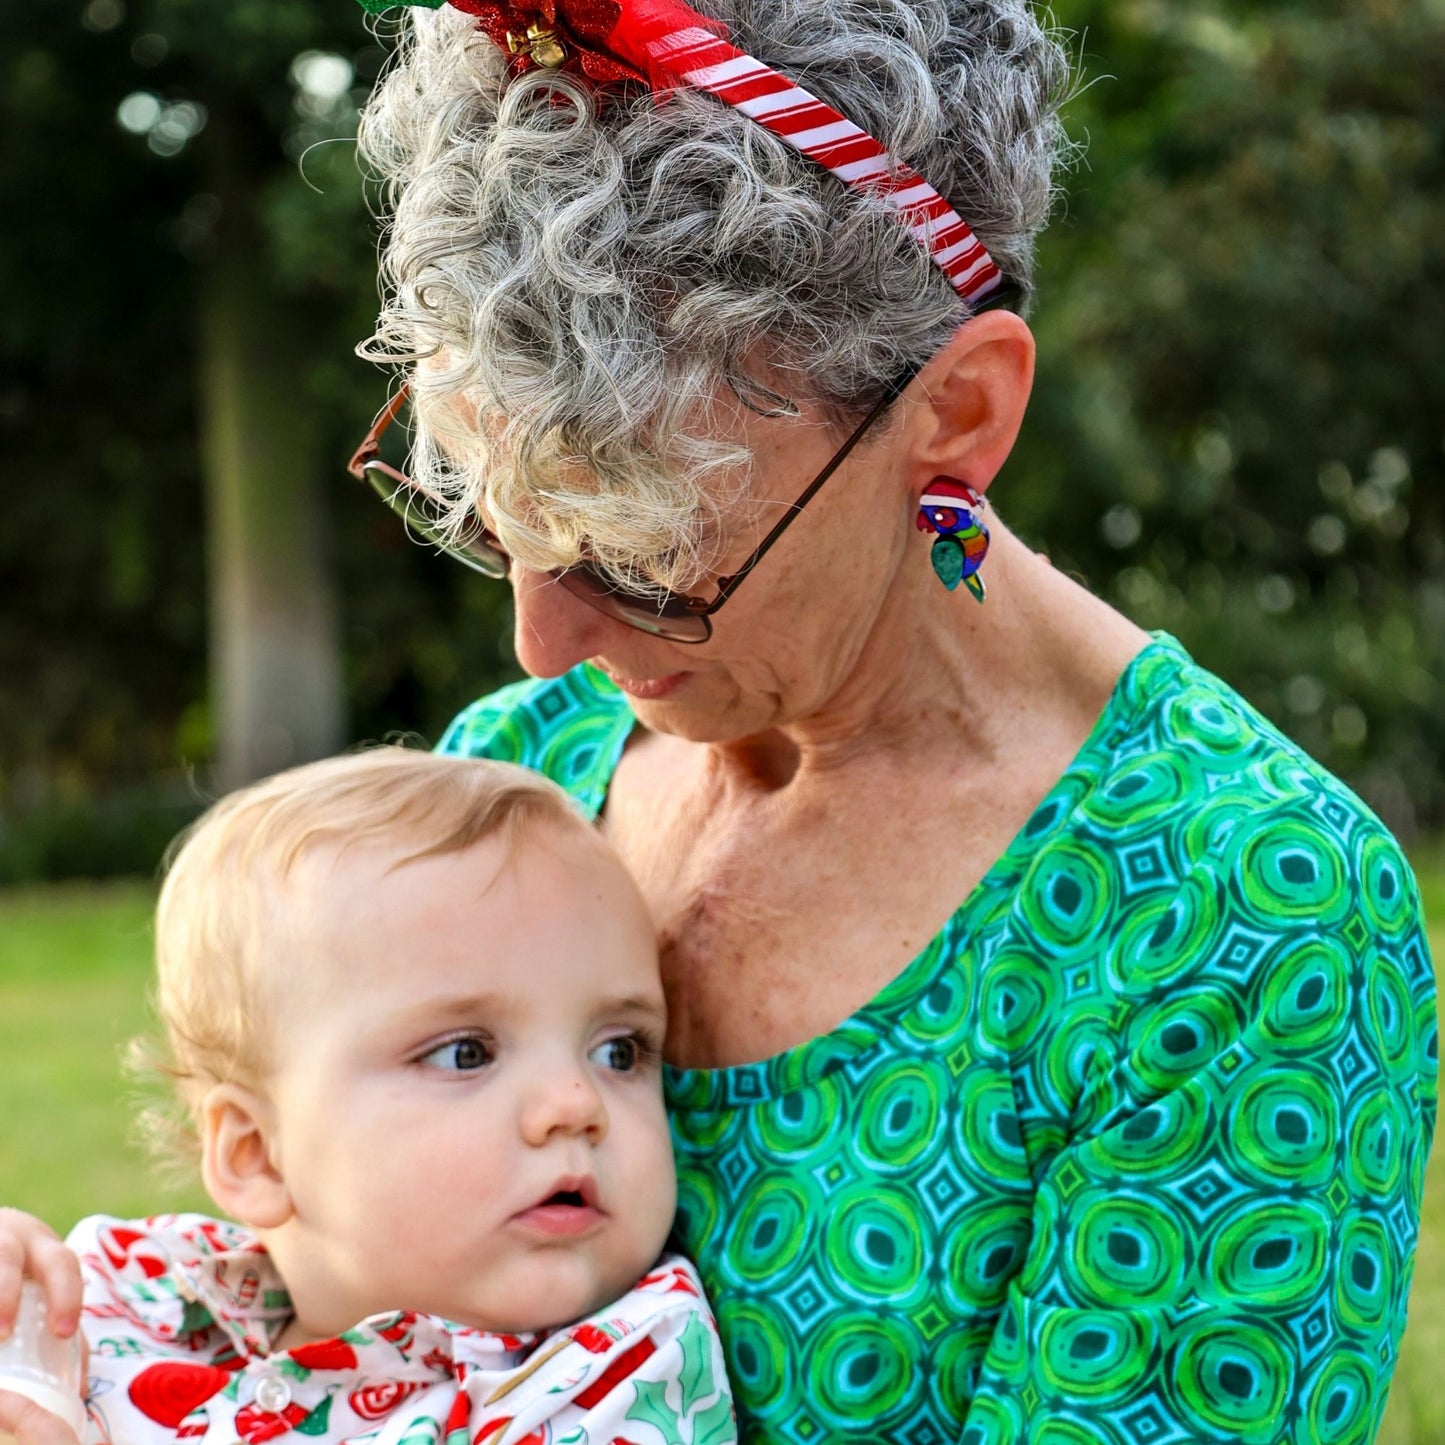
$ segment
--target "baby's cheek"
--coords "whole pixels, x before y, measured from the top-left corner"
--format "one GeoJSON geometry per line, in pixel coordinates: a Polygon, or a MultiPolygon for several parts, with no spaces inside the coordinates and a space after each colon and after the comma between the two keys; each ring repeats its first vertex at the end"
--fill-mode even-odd
{"type": "Polygon", "coordinates": [[[639,1201],[637,1216],[642,1237],[638,1246],[645,1250],[649,1244],[655,1244],[654,1254],[659,1251],[671,1228],[676,1207],[676,1168],[665,1111],[659,1099],[655,1109],[649,1108],[638,1118],[636,1149],[639,1163],[633,1197],[639,1201]]]}

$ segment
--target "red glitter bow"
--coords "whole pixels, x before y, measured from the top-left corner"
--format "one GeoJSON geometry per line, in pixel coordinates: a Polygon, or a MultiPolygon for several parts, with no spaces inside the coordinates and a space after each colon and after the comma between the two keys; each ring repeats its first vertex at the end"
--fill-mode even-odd
{"type": "Polygon", "coordinates": [[[519,67],[556,65],[577,58],[583,73],[597,83],[635,79],[659,92],[679,85],[678,77],[661,64],[649,43],[686,29],[699,29],[720,39],[726,39],[726,27],[673,0],[631,0],[625,5],[611,0],[447,0],[453,7],[477,17],[480,28],[504,51],[514,55],[519,67]]]}

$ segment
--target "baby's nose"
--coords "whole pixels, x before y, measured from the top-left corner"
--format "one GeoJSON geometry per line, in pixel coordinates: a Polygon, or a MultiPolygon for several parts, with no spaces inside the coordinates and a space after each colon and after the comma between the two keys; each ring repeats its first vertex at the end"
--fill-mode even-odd
{"type": "Polygon", "coordinates": [[[581,1068],[548,1075],[533,1086],[524,1109],[522,1129],[528,1143],[539,1147],[556,1134],[588,1136],[594,1143],[606,1136],[607,1114],[604,1102],[595,1082],[581,1068]]]}

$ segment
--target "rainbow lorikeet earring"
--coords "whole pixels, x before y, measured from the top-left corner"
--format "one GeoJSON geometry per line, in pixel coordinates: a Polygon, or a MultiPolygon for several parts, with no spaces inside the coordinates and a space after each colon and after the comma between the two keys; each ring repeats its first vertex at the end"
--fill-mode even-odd
{"type": "Polygon", "coordinates": [[[933,569],[948,590],[953,592],[961,582],[980,604],[985,600],[986,586],[978,573],[988,551],[990,535],[979,516],[985,504],[984,498],[968,484],[955,478],[940,476],[931,481],[920,498],[916,524],[918,530],[936,534],[930,555],[933,569]]]}

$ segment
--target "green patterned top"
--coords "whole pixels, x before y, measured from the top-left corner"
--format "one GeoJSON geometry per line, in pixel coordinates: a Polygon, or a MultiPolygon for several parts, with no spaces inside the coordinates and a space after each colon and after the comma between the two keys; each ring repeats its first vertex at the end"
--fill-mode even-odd
{"type": "MultiPolygon", "coordinates": [[[[1435,995],[1415,880],[1396,843],[1356,798],[1169,638],[1160,635],[1130,664],[1082,751],[941,934],[879,995],[831,1033],[756,1065],[667,1072],[680,1178],[677,1242],[699,1265],[719,1318],[745,1440],[1157,1445],[1173,1442],[1366,1442],[1377,1427],[1403,1324],[1438,1082],[1435,995]]],[[[557,680],[520,682],[471,707],[447,731],[442,750],[514,759],[546,772],[595,814],[634,720],[622,694],[586,665],[557,680]]]]}

